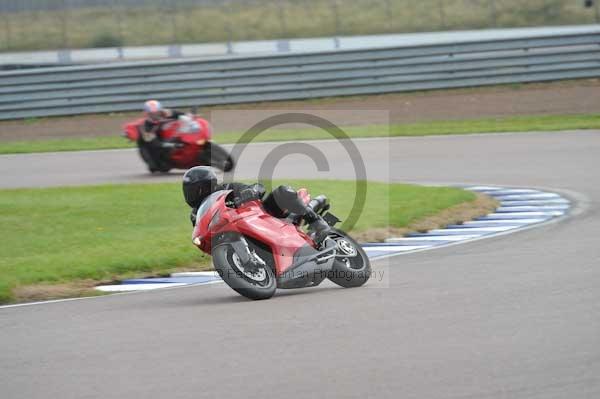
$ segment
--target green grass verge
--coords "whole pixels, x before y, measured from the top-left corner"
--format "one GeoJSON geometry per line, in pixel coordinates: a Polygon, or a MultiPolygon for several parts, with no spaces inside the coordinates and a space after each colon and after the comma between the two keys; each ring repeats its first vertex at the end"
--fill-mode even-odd
{"type": "MultiPolygon", "coordinates": [[[[189,209],[183,201],[179,184],[140,184],[38,189],[0,190],[0,224],[3,238],[0,242],[0,303],[15,301],[13,290],[18,287],[42,283],[59,284],[89,279],[107,280],[151,273],[165,273],[179,266],[194,264],[208,265],[209,259],[193,247],[190,241],[191,227],[188,219],[189,209]]],[[[359,231],[376,227],[405,227],[418,220],[435,214],[454,205],[475,199],[474,194],[460,189],[439,187],[425,187],[400,184],[368,183],[368,194],[364,210],[354,230],[359,231]]],[[[332,201],[332,210],[343,219],[348,215],[354,200],[355,183],[338,181],[291,181],[294,187],[307,187],[314,193],[326,193],[332,201]]]]}
{"type": "Polygon", "coordinates": [[[97,136],[99,137],[79,138],[51,139],[45,140],[0,142],[0,154],[36,153],[40,152],[71,151],[115,149],[134,147],[133,143],[128,142],[125,138],[117,136],[97,136]]]}
{"type": "MultiPolygon", "coordinates": [[[[558,131],[582,129],[600,129],[600,114],[585,115],[525,116],[503,118],[492,118],[450,121],[438,121],[386,126],[356,126],[344,128],[345,132],[352,138],[366,137],[386,137],[444,135],[509,132],[558,131]]],[[[0,142],[0,154],[45,152],[131,148],[135,146],[122,137],[112,137],[78,138],[26,141],[0,142]]],[[[312,128],[311,129],[270,130],[266,131],[256,138],[254,142],[332,139],[328,132],[312,128]]],[[[223,144],[239,142],[244,132],[225,132],[215,134],[215,141],[223,144]]]]}

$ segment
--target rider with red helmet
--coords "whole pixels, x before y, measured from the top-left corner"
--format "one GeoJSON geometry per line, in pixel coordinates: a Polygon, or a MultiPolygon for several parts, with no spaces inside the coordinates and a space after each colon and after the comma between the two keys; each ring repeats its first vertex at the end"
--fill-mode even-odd
{"type": "Polygon", "coordinates": [[[157,138],[161,140],[160,132],[164,123],[177,119],[185,113],[174,110],[163,108],[161,103],[156,100],[149,100],[144,103],[144,113],[146,117],[142,134],[146,142],[149,142],[157,138]]]}
{"type": "Polygon", "coordinates": [[[140,133],[138,141],[139,146],[149,153],[148,161],[151,170],[161,170],[160,163],[168,163],[170,154],[173,144],[164,139],[161,134],[164,124],[171,121],[176,120],[181,116],[186,114],[175,110],[164,108],[158,100],[149,100],[144,103],[143,109],[145,117],[144,125],[139,129],[140,133]]]}

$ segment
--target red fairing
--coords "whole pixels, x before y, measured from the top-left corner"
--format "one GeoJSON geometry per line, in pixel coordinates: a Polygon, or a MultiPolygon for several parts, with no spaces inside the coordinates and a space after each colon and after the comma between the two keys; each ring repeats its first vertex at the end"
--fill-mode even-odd
{"type": "MultiPolygon", "coordinates": [[[[212,137],[212,129],[209,123],[204,119],[197,117],[192,117],[192,121],[196,123],[198,128],[188,132],[183,126],[182,120],[175,120],[164,123],[161,130],[161,137],[166,140],[177,138],[183,143],[188,144],[180,148],[175,149],[170,156],[174,167],[181,169],[188,169],[198,165],[197,159],[199,154],[203,151],[205,145],[212,137]]],[[[123,127],[125,135],[128,139],[134,142],[138,140],[140,129],[144,128],[145,119],[141,118],[126,124],[123,127]]]]}
{"type": "Polygon", "coordinates": [[[138,140],[139,134],[139,127],[143,126],[145,120],[142,118],[143,119],[138,119],[132,122],[123,125],[124,134],[129,140],[134,141],[134,142],[138,140]]]}
{"type": "Polygon", "coordinates": [[[313,246],[313,241],[300,229],[290,222],[273,217],[264,210],[260,201],[251,201],[244,204],[239,208],[230,208],[226,206],[225,200],[229,191],[223,191],[204,201],[213,201],[208,205],[208,209],[200,209],[196,226],[193,232],[194,243],[203,251],[210,254],[212,247],[212,239],[219,234],[229,232],[240,233],[247,237],[253,238],[269,246],[274,257],[276,276],[280,276],[293,264],[294,256],[299,249],[307,245],[313,246]]]}
{"type": "Polygon", "coordinates": [[[183,133],[181,130],[182,122],[179,120],[175,120],[165,123],[161,131],[161,136],[165,139],[170,139],[175,137],[179,137],[184,142],[192,144],[200,140],[206,141],[212,139],[212,132],[210,124],[205,120],[199,117],[195,117],[191,119],[199,125],[199,129],[200,130],[188,133],[183,133]]]}

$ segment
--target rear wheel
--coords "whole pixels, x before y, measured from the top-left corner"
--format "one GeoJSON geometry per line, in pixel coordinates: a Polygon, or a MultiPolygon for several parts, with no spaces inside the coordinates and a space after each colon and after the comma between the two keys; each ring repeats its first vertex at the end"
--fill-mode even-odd
{"type": "Polygon", "coordinates": [[[228,152],[224,148],[217,144],[211,142],[207,142],[203,151],[200,156],[200,160],[203,164],[211,166],[227,172],[233,169],[234,165],[234,161],[228,152]]]}
{"type": "Polygon", "coordinates": [[[249,242],[248,245],[251,255],[251,261],[245,264],[241,261],[241,257],[230,243],[222,243],[213,248],[212,252],[214,268],[220,276],[230,287],[243,296],[255,300],[267,299],[272,297],[275,293],[277,287],[275,275],[271,267],[261,255],[261,250],[249,242]]]}
{"type": "Polygon", "coordinates": [[[358,287],[363,285],[369,280],[371,273],[371,267],[369,258],[363,248],[356,241],[343,231],[333,228],[328,237],[332,239],[337,243],[337,254],[333,264],[332,270],[328,278],[337,285],[347,288],[358,287]]]}

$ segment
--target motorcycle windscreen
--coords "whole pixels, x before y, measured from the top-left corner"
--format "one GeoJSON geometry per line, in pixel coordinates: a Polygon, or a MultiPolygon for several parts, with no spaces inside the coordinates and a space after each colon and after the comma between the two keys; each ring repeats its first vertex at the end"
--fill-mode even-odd
{"type": "Polygon", "coordinates": [[[222,196],[226,195],[229,191],[225,190],[221,190],[213,193],[206,198],[198,209],[196,216],[196,220],[199,222],[212,207],[215,204],[220,200],[222,196]]]}
{"type": "Polygon", "coordinates": [[[220,190],[213,193],[206,198],[201,204],[197,211],[196,216],[196,224],[192,234],[192,239],[207,233],[201,230],[207,230],[209,224],[203,224],[202,220],[213,207],[216,204],[220,201],[224,199],[223,197],[229,194],[230,190],[220,190]]]}

